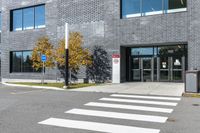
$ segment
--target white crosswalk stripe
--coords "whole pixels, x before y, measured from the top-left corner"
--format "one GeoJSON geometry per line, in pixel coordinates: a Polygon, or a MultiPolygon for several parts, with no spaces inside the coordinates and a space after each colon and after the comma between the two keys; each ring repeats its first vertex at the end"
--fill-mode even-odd
{"type": "Polygon", "coordinates": [[[133,103],[146,104],[161,105],[173,106],[177,106],[177,103],[171,102],[164,102],[152,101],[138,100],[126,99],[112,98],[100,98],[102,99],[98,99],[102,101],[107,101],[120,102],[133,103]]]}
{"type": "Polygon", "coordinates": [[[51,118],[44,121],[38,123],[40,124],[49,125],[61,127],[74,128],[79,129],[83,129],[87,130],[103,132],[112,133],[145,133],[158,133],[161,131],[157,129],[144,128],[129,126],[117,125],[111,124],[99,123],[95,122],[79,121],[63,119],[53,118],[51,118]]]}
{"type": "Polygon", "coordinates": [[[166,117],[157,116],[149,115],[143,115],[135,114],[119,113],[115,112],[101,111],[92,110],[80,109],[74,109],[70,110],[65,112],[65,113],[81,115],[93,116],[100,117],[114,118],[121,119],[134,120],[141,121],[154,122],[161,123],[165,123],[168,118],[166,117]]]}
{"type": "Polygon", "coordinates": [[[135,110],[146,111],[157,112],[168,113],[172,113],[173,111],[173,109],[163,108],[152,107],[142,106],[127,105],[119,104],[115,104],[103,103],[91,102],[84,105],[89,106],[102,107],[111,108],[126,109],[131,110],[135,110]]]}
{"type": "Polygon", "coordinates": [[[87,107],[87,109],[80,108],[76,108],[69,110],[64,113],[67,115],[73,115],[79,118],[81,115],[81,119],[92,117],[100,118],[104,119],[119,120],[120,123],[127,120],[134,122],[134,126],[126,126],[124,123],[120,124],[106,123],[98,122],[98,119],[95,119],[95,122],[88,121],[84,120],[62,119],[58,118],[50,118],[40,122],[37,124],[52,126],[68,128],[73,129],[86,130],[96,132],[119,133],[133,133],[159,133],[161,129],[155,129],[155,127],[142,127],[141,124],[137,126],[137,122],[145,122],[157,124],[166,122],[168,118],[166,115],[172,113],[173,111],[172,107],[177,106],[177,102],[181,100],[181,98],[175,97],[150,96],[134,95],[116,94],[112,94],[109,98],[105,97],[106,98],[102,98],[97,102],[90,102],[85,104],[83,108],[87,107]],[[139,113],[134,113],[135,111],[139,111],[139,113]],[[155,107],[155,105],[159,105],[159,107],[155,107]],[[93,109],[96,107],[98,109],[93,109]],[[129,113],[126,112],[129,111],[129,113]]]}
{"type": "Polygon", "coordinates": [[[167,97],[153,96],[146,96],[134,95],[130,95],[116,94],[112,94],[111,97],[115,97],[128,98],[133,98],[148,99],[163,100],[175,101],[179,101],[182,99],[180,98],[171,97],[167,97]]]}

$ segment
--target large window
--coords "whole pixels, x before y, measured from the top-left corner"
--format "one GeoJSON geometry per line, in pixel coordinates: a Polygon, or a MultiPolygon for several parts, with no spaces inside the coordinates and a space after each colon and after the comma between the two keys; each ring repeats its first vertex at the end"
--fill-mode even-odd
{"type": "Polygon", "coordinates": [[[12,10],[11,13],[11,31],[16,31],[32,29],[43,28],[45,27],[45,7],[44,5],[40,5],[40,6],[31,7],[20,9],[12,10]]]}
{"type": "Polygon", "coordinates": [[[37,72],[32,66],[31,55],[32,57],[32,51],[17,51],[15,52],[11,52],[10,57],[11,55],[11,63],[10,61],[11,66],[10,69],[11,67],[11,72],[37,72]]]}
{"type": "Polygon", "coordinates": [[[121,14],[122,18],[127,18],[141,16],[151,15],[167,13],[177,12],[186,11],[187,4],[187,0],[121,0],[121,14]]]}

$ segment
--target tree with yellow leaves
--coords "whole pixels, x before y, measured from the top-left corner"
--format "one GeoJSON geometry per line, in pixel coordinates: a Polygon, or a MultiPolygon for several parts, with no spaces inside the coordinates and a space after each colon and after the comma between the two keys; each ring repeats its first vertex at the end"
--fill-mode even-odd
{"type": "Polygon", "coordinates": [[[48,37],[42,37],[40,38],[39,38],[33,50],[32,57],[31,59],[33,63],[33,68],[35,68],[37,70],[41,69],[43,67],[43,63],[41,59],[42,54],[43,55],[46,55],[47,59],[47,61],[45,63],[45,67],[51,68],[55,66],[54,63],[55,65],[54,60],[54,53],[53,46],[50,42],[48,37]]]}
{"type": "MultiPolygon", "coordinates": [[[[82,47],[83,41],[83,36],[78,32],[71,32],[69,38],[69,68],[71,72],[77,73],[81,66],[86,66],[92,64],[91,57],[90,53],[88,49],[82,47]]],[[[56,50],[56,52],[55,59],[58,65],[58,67],[63,76],[64,76],[65,72],[64,73],[65,63],[65,40],[63,39],[61,40],[60,41],[58,47],[56,50]]]]}

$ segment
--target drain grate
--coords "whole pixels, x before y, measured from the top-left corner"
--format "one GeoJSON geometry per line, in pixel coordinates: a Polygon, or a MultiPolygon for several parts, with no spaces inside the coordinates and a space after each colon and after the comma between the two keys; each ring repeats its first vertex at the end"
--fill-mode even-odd
{"type": "Polygon", "coordinates": [[[200,106],[200,104],[192,104],[192,106],[200,106]]]}
{"type": "Polygon", "coordinates": [[[176,122],[176,120],[172,118],[168,118],[167,121],[170,122],[176,122]]]}

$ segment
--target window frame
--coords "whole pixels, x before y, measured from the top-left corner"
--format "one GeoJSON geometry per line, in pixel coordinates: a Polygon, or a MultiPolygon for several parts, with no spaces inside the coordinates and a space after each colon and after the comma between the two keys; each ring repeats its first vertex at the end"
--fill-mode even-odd
{"type": "MultiPolygon", "coordinates": [[[[10,10],[10,31],[13,32],[17,32],[14,30],[13,23],[14,25],[13,21],[14,22],[13,16],[13,12],[17,10],[22,10],[22,30],[18,30],[21,31],[31,30],[38,29],[42,29],[46,27],[46,21],[45,22],[44,27],[40,28],[35,28],[36,27],[35,24],[35,16],[36,18],[35,13],[35,8],[40,6],[44,6],[44,7],[45,11],[46,9],[45,7],[47,6],[44,4],[39,4],[37,5],[36,5],[25,7],[18,8],[10,10]],[[33,14],[34,13],[33,17],[34,15],[34,28],[33,29],[24,29],[24,21],[23,23],[24,19],[23,17],[24,15],[24,9],[28,9],[29,8],[33,8],[34,10],[33,14]]],[[[44,12],[44,16],[46,20],[46,12],[46,11],[44,12]]]]}
{"type": "Polygon", "coordinates": [[[162,0],[162,8],[161,12],[163,13],[154,14],[144,15],[142,11],[143,9],[142,10],[143,6],[143,0],[140,0],[140,5],[141,3],[140,8],[140,14],[142,15],[138,16],[134,16],[134,15],[130,17],[127,17],[123,16],[123,0],[120,0],[120,19],[126,19],[133,18],[142,17],[156,15],[161,15],[175,13],[183,12],[187,12],[188,10],[188,0],[186,0],[186,7],[184,8],[179,8],[171,10],[167,9],[166,11],[165,7],[166,9],[165,5],[165,1],[167,0],[162,0]]]}
{"type": "Polygon", "coordinates": [[[15,50],[17,51],[12,51],[8,52],[10,53],[10,64],[9,62],[10,69],[10,73],[41,73],[41,70],[36,71],[33,67],[32,69],[34,70],[30,72],[24,72],[23,69],[24,66],[23,65],[24,54],[22,53],[27,52],[31,52],[34,50],[15,50]],[[22,55],[20,61],[21,59],[21,63],[20,66],[21,64],[20,72],[14,72],[13,69],[13,53],[15,53],[16,52],[20,52],[21,54],[22,55]]]}

